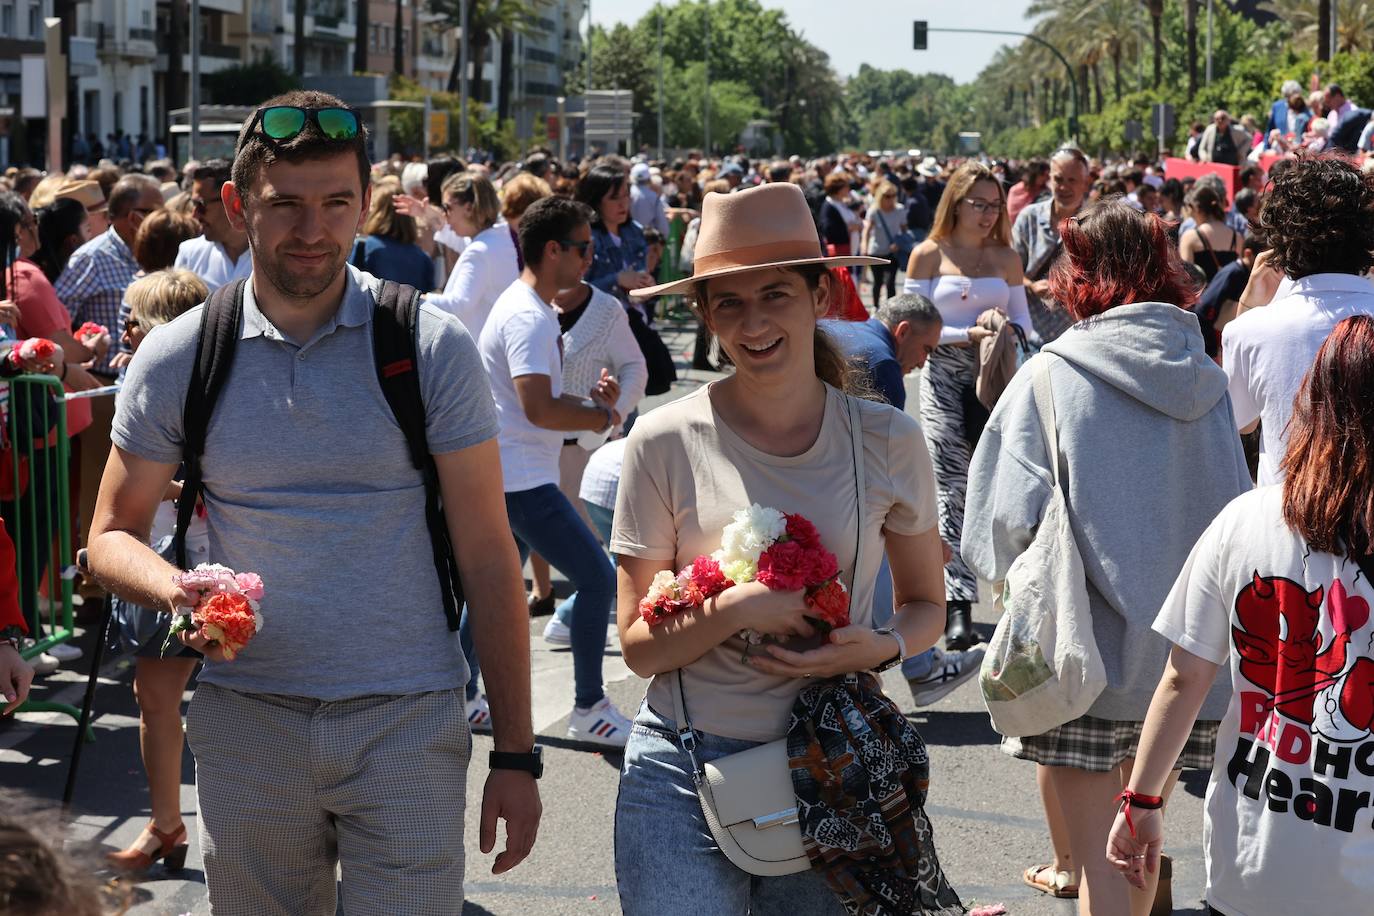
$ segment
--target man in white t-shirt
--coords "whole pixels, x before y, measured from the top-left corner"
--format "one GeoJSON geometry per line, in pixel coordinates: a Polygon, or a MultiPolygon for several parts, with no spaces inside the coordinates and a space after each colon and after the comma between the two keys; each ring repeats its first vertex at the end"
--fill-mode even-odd
{"type": "Polygon", "coordinates": [[[203,235],[180,244],[174,266],[190,270],[203,280],[211,292],[223,285],[238,279],[246,279],[252,272],[252,259],[247,233],[235,228],[228,219],[221,197],[221,188],[230,178],[230,163],[222,159],[212,159],[198,165],[192,183],[193,214],[203,227],[203,235]]]}
{"type": "MultiPolygon", "coordinates": [[[[569,579],[576,591],[570,628],[575,680],[575,703],[568,730],[570,739],[622,748],[629,737],[630,723],[604,695],[601,666],[608,620],[615,597],[615,574],[598,540],[559,488],[559,454],[567,434],[614,427],[622,421],[615,409],[620,386],[606,372],[588,394],[562,392],[562,335],[552,301],[558,290],[575,286],[591,263],[591,210],[575,201],[552,197],[535,202],[522,217],[518,236],[525,266],[521,275],[495,302],[481,332],[479,347],[489,379],[500,425],[499,442],[506,503],[512,531],[524,558],[532,548],[569,579]]],[[[464,625],[464,643],[473,675],[468,685],[468,720],[478,729],[488,721],[484,698],[477,694],[477,661],[464,625]]]]}
{"type": "Polygon", "coordinates": [[[1236,422],[1242,433],[1262,429],[1258,481],[1261,486],[1279,482],[1293,400],[1320,346],[1338,322],[1355,314],[1374,314],[1374,285],[1362,275],[1374,262],[1374,175],[1364,174],[1346,159],[1324,157],[1300,160],[1274,181],[1256,223],[1273,248],[1272,260],[1291,281],[1269,305],[1246,311],[1224,327],[1222,339],[1223,361],[1236,422]]]}

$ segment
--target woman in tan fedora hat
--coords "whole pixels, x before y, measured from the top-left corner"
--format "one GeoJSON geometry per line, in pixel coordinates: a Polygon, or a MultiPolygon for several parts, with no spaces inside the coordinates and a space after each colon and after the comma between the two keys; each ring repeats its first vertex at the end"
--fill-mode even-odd
{"type": "Polygon", "coordinates": [[[807,680],[876,669],[932,646],[944,628],[942,565],[933,475],[926,446],[915,420],[885,404],[852,396],[846,364],[816,323],[828,308],[829,267],[872,264],[872,257],[824,257],[801,189],[778,182],[740,193],[707,195],[690,279],[635,291],[635,296],[687,293],[734,371],[727,377],[642,416],[628,438],[610,548],[618,556],[618,622],[625,661],[637,674],[652,679],[626,748],[617,807],[616,866],[622,909],[629,916],[687,912],[704,914],[785,913],[789,916],[842,913],[842,906],[816,870],[775,877],[758,877],[733,864],[713,841],[693,784],[694,761],[708,761],[788,736],[790,714],[807,680]],[[677,571],[721,546],[721,534],[735,512],[755,504],[806,517],[838,560],[841,581],[851,588],[852,625],[834,630],[821,648],[789,652],[784,645],[816,636],[801,592],[770,591],[756,582],[733,587],[653,628],[640,617],[638,605],[659,570],[677,571]],[[872,629],[872,590],[884,548],[892,566],[897,608],[890,631],[872,629]],[[680,742],[673,695],[679,670],[687,717],[695,735],[694,758],[680,742]],[[747,655],[743,629],[773,638],[747,655]]]}

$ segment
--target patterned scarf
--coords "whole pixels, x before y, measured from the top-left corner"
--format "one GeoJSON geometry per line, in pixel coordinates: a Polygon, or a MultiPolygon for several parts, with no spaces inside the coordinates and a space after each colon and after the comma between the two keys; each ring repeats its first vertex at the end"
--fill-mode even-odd
{"type": "Polygon", "coordinates": [[[787,745],[804,846],[813,869],[820,871],[849,914],[856,916],[907,916],[911,914],[962,914],[966,911],[938,864],[931,825],[923,809],[929,778],[929,759],[921,736],[890,699],[883,695],[876,676],[865,673],[820,681],[805,688],[797,698],[790,717],[787,745]]]}

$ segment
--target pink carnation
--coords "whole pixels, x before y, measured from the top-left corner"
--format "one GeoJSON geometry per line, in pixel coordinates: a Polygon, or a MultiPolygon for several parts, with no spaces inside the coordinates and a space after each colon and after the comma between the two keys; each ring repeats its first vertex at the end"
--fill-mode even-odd
{"type": "Polygon", "coordinates": [[[235,577],[236,584],[243,595],[253,601],[261,601],[264,595],[265,588],[260,576],[255,573],[237,573],[235,577]]]}
{"type": "Polygon", "coordinates": [[[700,591],[704,599],[708,599],[723,592],[727,588],[732,587],[735,583],[723,574],[719,562],[709,556],[702,555],[696,558],[690,565],[691,579],[700,591]]]}

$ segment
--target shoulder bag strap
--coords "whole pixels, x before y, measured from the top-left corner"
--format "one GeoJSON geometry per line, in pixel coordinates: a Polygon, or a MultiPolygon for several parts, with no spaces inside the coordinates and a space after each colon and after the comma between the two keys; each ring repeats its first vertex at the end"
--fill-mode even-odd
{"type": "Polygon", "coordinates": [[[845,395],[848,409],[852,448],[856,498],[856,538],[855,557],[849,590],[852,597],[855,593],[858,571],[864,554],[865,536],[864,512],[866,488],[866,465],[862,443],[862,420],[857,398],[851,395],[845,395]]]}
{"type": "Polygon", "coordinates": [[[443,509],[436,465],[428,448],[425,409],[417,364],[418,317],[420,294],[411,287],[391,281],[382,281],[373,318],[373,347],[378,381],[390,408],[405,437],[413,466],[421,472],[425,493],[425,515],[448,628],[455,632],[459,626],[459,612],[464,599],[459,571],[443,509]]]}
{"type": "Polygon", "coordinates": [[[1032,364],[1033,392],[1042,431],[1051,465],[1053,482],[1057,488],[1060,484],[1060,458],[1058,446],[1056,417],[1052,393],[1049,360],[1052,354],[1042,353],[1032,364]]]}
{"type": "Polygon", "coordinates": [[[186,535],[203,487],[202,461],[210,417],[229,374],[238,340],[246,278],[219,287],[209,296],[203,311],[195,358],[183,410],[183,487],[177,506],[177,521],[174,539],[174,560],[179,568],[186,568],[186,535]]]}

